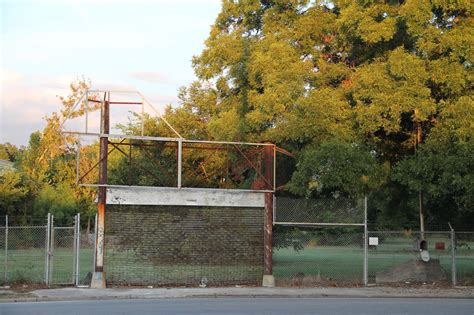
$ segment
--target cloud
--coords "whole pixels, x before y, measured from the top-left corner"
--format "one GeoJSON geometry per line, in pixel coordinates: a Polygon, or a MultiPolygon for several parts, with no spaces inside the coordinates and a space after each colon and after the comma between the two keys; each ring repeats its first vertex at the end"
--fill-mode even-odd
{"type": "Polygon", "coordinates": [[[44,117],[51,115],[51,113],[60,109],[61,105],[58,95],[65,95],[68,91],[68,84],[73,81],[73,78],[65,77],[50,77],[30,75],[24,75],[17,72],[4,70],[0,72],[2,93],[0,99],[1,114],[0,119],[0,142],[11,142],[15,144],[23,145],[27,143],[31,133],[37,130],[42,130],[45,124],[44,117]]]}
{"type": "Polygon", "coordinates": [[[158,72],[137,71],[129,73],[129,77],[151,83],[170,83],[170,79],[164,75],[158,72]]]}
{"type": "MultiPolygon", "coordinates": [[[[1,83],[0,106],[0,143],[9,142],[19,145],[26,145],[32,132],[43,129],[46,125],[44,118],[54,112],[60,110],[62,105],[58,97],[59,95],[63,96],[69,94],[69,84],[78,79],[71,76],[48,76],[26,75],[18,72],[5,70],[0,72],[1,83]]],[[[163,113],[167,104],[177,104],[178,100],[176,96],[156,93],[150,90],[142,90],[143,95],[159,113],[163,113]]],[[[109,90],[124,90],[135,91],[139,90],[135,86],[118,81],[105,81],[97,80],[92,83],[92,89],[109,90]]],[[[114,124],[127,122],[129,111],[138,109],[121,106],[112,110],[111,115],[111,120],[114,124]]],[[[133,94],[123,93],[113,93],[115,98],[133,101],[133,94]]],[[[91,113],[89,127],[93,129],[98,127],[98,119],[91,113]]],[[[147,105],[144,110],[154,117],[156,113],[147,105]]],[[[149,73],[144,76],[153,80],[153,73],[149,73]]],[[[83,123],[80,129],[74,131],[83,131],[83,123]]]]}

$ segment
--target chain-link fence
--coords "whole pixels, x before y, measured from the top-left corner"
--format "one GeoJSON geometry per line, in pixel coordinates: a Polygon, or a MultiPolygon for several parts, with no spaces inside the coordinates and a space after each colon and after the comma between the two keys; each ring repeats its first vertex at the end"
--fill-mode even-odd
{"type": "Polygon", "coordinates": [[[277,285],[290,286],[308,286],[373,284],[394,285],[420,284],[422,283],[444,285],[474,285],[474,232],[437,232],[427,231],[423,233],[416,231],[368,231],[367,248],[367,256],[364,255],[364,233],[362,228],[336,227],[312,228],[275,226],[273,237],[273,273],[276,279],[277,285]],[[423,249],[427,251],[430,261],[424,263],[420,254],[423,249]],[[364,265],[367,266],[367,279],[364,278],[364,265]],[[420,248],[423,239],[427,243],[425,248],[420,248]],[[365,256],[367,260],[364,264],[365,256]]]}
{"type": "Polygon", "coordinates": [[[408,230],[406,231],[385,231],[369,232],[368,277],[370,283],[403,283],[420,282],[431,283],[435,282],[440,283],[444,282],[448,284],[453,283],[453,252],[451,236],[451,232],[415,232],[408,230]],[[421,251],[424,249],[430,257],[428,262],[422,262],[421,251]],[[426,242],[424,246],[421,242],[422,239],[426,242]]]}
{"type": "Polygon", "coordinates": [[[90,223],[89,225],[89,229],[87,229],[80,231],[78,241],[79,247],[77,250],[77,257],[76,255],[77,263],[77,285],[90,285],[92,277],[92,273],[94,269],[95,259],[95,231],[93,226],[92,228],[90,223]]]}
{"type": "Polygon", "coordinates": [[[455,254],[457,282],[460,285],[474,285],[474,232],[455,232],[455,238],[456,250],[455,254]]]}
{"type": "Polygon", "coordinates": [[[0,262],[3,266],[3,284],[32,282],[30,283],[39,283],[44,281],[44,275],[46,256],[46,240],[47,226],[10,226],[6,225],[0,229],[3,241],[0,257],[0,262]]]}
{"type": "Polygon", "coordinates": [[[273,258],[273,271],[277,283],[302,286],[322,285],[334,282],[341,283],[385,284],[436,283],[469,285],[474,283],[474,233],[449,231],[445,232],[383,231],[368,231],[367,222],[367,198],[360,200],[336,196],[314,199],[276,197],[274,213],[273,258]]]}
{"type": "Polygon", "coordinates": [[[81,279],[87,278],[86,275],[92,271],[93,263],[92,259],[93,253],[93,248],[89,243],[88,248],[80,242],[81,231],[80,226],[80,215],[75,216],[72,226],[70,220],[66,220],[61,224],[61,220],[57,220],[60,226],[55,226],[55,220],[53,216],[48,214],[47,218],[43,218],[42,222],[36,218],[28,223],[28,218],[9,220],[8,215],[0,227],[0,282],[3,286],[21,284],[44,284],[48,285],[71,284],[86,284],[81,279]],[[81,268],[81,262],[86,263],[87,268],[81,268]],[[84,253],[81,258],[81,246],[84,253]]]}
{"type": "Polygon", "coordinates": [[[340,196],[330,197],[315,199],[294,198],[284,197],[276,197],[274,219],[275,224],[297,224],[301,223],[306,224],[318,223],[329,224],[357,224],[362,225],[364,222],[364,200],[348,198],[340,196]]]}
{"type": "Polygon", "coordinates": [[[364,234],[362,228],[333,228],[311,229],[279,226],[275,228],[273,239],[273,272],[277,285],[304,286],[318,286],[331,285],[335,283],[354,284],[361,284],[363,280],[364,248],[364,234]]]}

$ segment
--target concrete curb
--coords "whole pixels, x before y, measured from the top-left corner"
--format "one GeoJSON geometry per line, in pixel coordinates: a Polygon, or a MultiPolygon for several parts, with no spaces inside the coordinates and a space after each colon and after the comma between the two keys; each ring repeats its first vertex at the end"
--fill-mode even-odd
{"type": "Polygon", "coordinates": [[[390,288],[386,287],[366,288],[247,288],[235,288],[181,288],[165,289],[161,288],[153,289],[91,289],[69,288],[38,290],[27,293],[18,293],[8,290],[0,292],[0,302],[21,302],[54,301],[99,300],[128,299],[163,299],[186,298],[329,298],[338,298],[342,297],[349,298],[439,298],[462,299],[474,299],[474,288],[433,289],[415,288],[390,288]]]}

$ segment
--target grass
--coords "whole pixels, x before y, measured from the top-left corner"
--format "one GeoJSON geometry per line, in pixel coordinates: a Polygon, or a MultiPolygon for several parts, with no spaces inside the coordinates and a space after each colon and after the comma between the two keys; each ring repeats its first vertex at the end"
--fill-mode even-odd
{"type": "MultiPolygon", "coordinates": [[[[297,277],[302,274],[312,276],[320,275],[324,279],[347,282],[347,281],[362,282],[363,276],[363,257],[364,253],[362,248],[354,246],[340,246],[334,247],[320,246],[312,247],[308,246],[301,250],[296,251],[291,248],[276,249],[273,253],[273,273],[276,278],[291,279],[297,277]]],[[[368,271],[369,269],[369,280],[375,280],[376,273],[411,260],[419,259],[419,253],[406,248],[406,242],[395,242],[389,244],[381,245],[374,249],[369,249],[368,271]]],[[[474,283],[474,250],[459,250],[456,254],[456,263],[458,283],[474,283]]],[[[446,271],[449,278],[451,275],[451,250],[447,248],[445,251],[437,251],[430,248],[431,259],[439,259],[441,267],[446,271]]]]}
{"type": "Polygon", "coordinates": [[[276,278],[292,278],[299,274],[311,275],[315,276],[319,275],[325,278],[334,279],[354,280],[361,280],[363,272],[363,253],[362,249],[353,247],[320,247],[307,247],[298,251],[292,249],[286,248],[274,250],[273,255],[273,273],[276,278]]]}
{"type": "MultiPolygon", "coordinates": [[[[17,249],[8,251],[7,260],[5,260],[5,254],[4,250],[0,252],[0,283],[6,284],[23,283],[44,283],[45,279],[46,265],[46,253],[45,249],[17,249]],[[6,282],[5,279],[5,261],[7,266],[6,282]]],[[[75,272],[73,250],[72,248],[57,248],[50,262],[51,278],[51,284],[72,284],[75,272]]],[[[87,249],[81,249],[80,254],[79,266],[80,266],[79,278],[82,283],[85,278],[87,273],[91,271],[93,266],[93,250],[89,248],[87,249]]]]}
{"type": "MultiPolygon", "coordinates": [[[[251,282],[260,277],[263,272],[262,266],[242,265],[230,266],[195,264],[155,265],[131,252],[108,251],[106,258],[106,269],[108,279],[116,283],[145,284],[159,282],[163,284],[185,284],[190,285],[197,284],[204,277],[208,278],[209,284],[219,284],[219,282],[251,282]]],[[[301,274],[315,276],[319,275],[323,278],[343,282],[361,282],[363,275],[363,248],[356,246],[339,246],[335,247],[321,246],[308,246],[297,252],[291,248],[273,249],[273,273],[277,279],[291,279],[301,274]]],[[[18,249],[8,251],[7,270],[7,284],[20,283],[44,283],[45,267],[45,249],[18,249]]],[[[369,280],[374,281],[375,273],[410,260],[418,259],[418,253],[407,247],[406,242],[396,240],[379,245],[376,249],[369,249],[369,280]]],[[[54,253],[52,261],[52,284],[72,283],[74,273],[72,248],[57,248],[54,253]]],[[[471,249],[459,249],[456,254],[456,263],[458,282],[462,284],[474,284],[474,243],[471,249]]],[[[84,283],[87,274],[93,270],[93,248],[81,249],[80,258],[80,282],[84,283]]],[[[431,258],[440,260],[441,267],[451,276],[451,250],[447,248],[443,251],[430,250],[431,258]]],[[[0,251],[0,283],[4,283],[5,265],[5,258],[4,251],[0,251]]]]}

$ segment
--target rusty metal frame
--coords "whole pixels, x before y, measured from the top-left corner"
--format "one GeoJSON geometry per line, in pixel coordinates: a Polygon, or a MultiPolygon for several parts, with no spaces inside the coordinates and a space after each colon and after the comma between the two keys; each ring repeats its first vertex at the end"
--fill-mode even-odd
{"type": "Polygon", "coordinates": [[[83,132],[71,132],[78,134],[88,134],[89,132],[88,128],[89,118],[89,102],[95,102],[99,103],[101,102],[94,99],[90,99],[89,95],[96,93],[104,93],[104,95],[108,95],[108,101],[110,105],[116,104],[141,105],[141,123],[142,127],[141,129],[143,137],[144,125],[144,108],[145,104],[149,106],[156,115],[157,118],[161,119],[174,134],[179,138],[183,138],[172,126],[159,112],[150,101],[147,100],[139,91],[127,90],[91,90],[89,89],[84,92],[66,114],[63,120],[60,125],[62,130],[65,122],[70,119],[71,115],[78,106],[83,102],[85,102],[84,108],[85,110],[85,127],[83,132]],[[110,101],[111,93],[118,94],[130,94],[138,96],[141,100],[141,102],[120,102],[110,101]]]}
{"type": "MultiPolygon", "coordinates": [[[[273,169],[272,180],[267,179],[265,174],[264,176],[258,166],[254,164],[246,153],[241,150],[235,142],[231,142],[233,146],[215,146],[217,147],[207,146],[202,147],[198,146],[195,147],[191,146],[181,145],[181,151],[188,150],[197,150],[212,151],[212,153],[206,157],[198,165],[194,171],[192,171],[190,176],[197,173],[200,168],[218,151],[237,152],[245,161],[247,166],[254,170],[258,178],[262,179],[268,188],[273,191],[277,188],[275,187],[276,155],[276,146],[272,144],[262,143],[263,148],[259,148],[253,151],[258,154],[265,153],[265,148],[270,146],[272,147],[273,169]]],[[[107,150],[107,156],[116,150],[129,159],[129,168],[132,166],[131,149],[134,146],[141,147],[144,153],[152,159],[153,158],[146,149],[148,147],[156,147],[160,146],[166,148],[178,148],[179,152],[179,144],[188,143],[201,143],[198,141],[190,141],[177,139],[176,144],[164,144],[164,145],[145,143],[132,143],[133,138],[125,137],[118,142],[112,141],[108,141],[107,144],[112,146],[112,148],[107,150]],[[120,146],[129,146],[129,152],[128,154],[123,150],[118,147],[120,146]],[[128,142],[123,142],[127,139],[131,140],[128,142]]],[[[77,178],[77,184],[81,186],[91,186],[81,182],[88,175],[104,161],[103,157],[81,176],[77,178]]],[[[150,174],[154,179],[159,180],[151,171],[141,166],[138,167],[150,174]]],[[[204,181],[216,173],[214,172],[210,174],[204,174],[204,181]]],[[[76,160],[77,158],[78,161],[80,152],[79,151],[80,142],[79,140],[76,160]]],[[[178,173],[182,168],[182,163],[178,163],[178,173]]],[[[96,186],[100,187],[105,185],[100,183],[96,186]]],[[[182,186],[179,182],[176,186],[179,188],[182,186]]],[[[179,153],[177,158],[182,160],[182,153],[180,158],[179,153]]],[[[220,144],[222,143],[217,141],[212,143],[220,144]]],[[[264,189],[255,189],[255,191],[261,191],[264,189]]],[[[161,168],[163,167],[158,163],[156,165],[161,168]]],[[[132,186],[130,180],[128,185],[132,186]]],[[[114,185],[107,185],[108,188],[114,185]]],[[[160,139],[160,143],[165,140],[160,139]]],[[[255,146],[260,144],[254,143],[255,146]]],[[[130,177],[130,170],[129,171],[129,179],[130,177]]],[[[170,138],[164,138],[168,140],[170,138]]],[[[169,173],[167,170],[165,173],[169,173]]]]}

